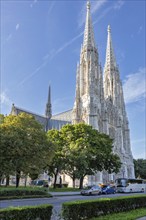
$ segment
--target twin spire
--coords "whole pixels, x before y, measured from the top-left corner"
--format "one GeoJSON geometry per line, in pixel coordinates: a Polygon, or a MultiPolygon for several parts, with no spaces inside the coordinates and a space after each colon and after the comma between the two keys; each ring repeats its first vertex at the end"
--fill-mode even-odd
{"type": "MultiPolygon", "coordinates": [[[[91,7],[90,5],[90,1],[87,1],[87,10],[86,21],[84,34],[83,47],[94,48],[96,48],[96,43],[95,43],[93,27],[92,23],[90,7],[91,7]]],[[[107,43],[106,56],[106,60],[105,67],[107,66],[111,66],[109,67],[112,68],[116,67],[116,61],[113,48],[112,44],[111,31],[110,25],[108,25],[108,31],[107,29],[108,33],[107,43]]]]}
{"type": "Polygon", "coordinates": [[[115,68],[117,65],[116,66],[116,61],[113,48],[111,34],[111,30],[110,25],[108,25],[108,29],[107,30],[108,34],[107,43],[106,55],[106,59],[105,68],[107,67],[113,69],[111,68],[115,68]]]}
{"type": "Polygon", "coordinates": [[[86,21],[84,35],[83,47],[96,47],[95,41],[94,38],[94,33],[92,23],[90,8],[90,3],[91,2],[87,1],[87,10],[86,21]]]}

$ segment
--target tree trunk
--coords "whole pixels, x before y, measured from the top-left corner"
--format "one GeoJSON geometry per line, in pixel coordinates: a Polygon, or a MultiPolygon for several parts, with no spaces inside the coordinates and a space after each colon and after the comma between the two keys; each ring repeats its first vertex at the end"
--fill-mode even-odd
{"type": "Polygon", "coordinates": [[[56,188],[56,184],[58,173],[58,169],[57,169],[55,174],[54,175],[54,181],[53,188],[55,189],[56,188]]]}
{"type": "Polygon", "coordinates": [[[9,186],[9,182],[10,180],[9,176],[6,176],[6,187],[9,186]]]}
{"type": "Polygon", "coordinates": [[[20,175],[21,171],[16,171],[16,188],[19,187],[20,175]]]}
{"type": "Polygon", "coordinates": [[[80,182],[79,189],[82,189],[83,187],[83,182],[84,178],[83,175],[80,179],[80,182]]]}
{"type": "Polygon", "coordinates": [[[75,178],[74,177],[72,178],[73,182],[73,188],[75,188],[75,178]]]}
{"type": "Polygon", "coordinates": [[[25,177],[25,183],[24,184],[26,188],[27,182],[27,174],[25,177]]]}

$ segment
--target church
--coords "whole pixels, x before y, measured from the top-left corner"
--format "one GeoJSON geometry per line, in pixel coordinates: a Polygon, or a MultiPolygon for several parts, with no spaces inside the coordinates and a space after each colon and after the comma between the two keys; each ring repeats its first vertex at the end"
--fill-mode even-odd
{"type": "Polygon", "coordinates": [[[43,126],[46,131],[53,129],[59,129],[66,124],[73,124],[83,122],[90,125],[102,133],[108,134],[114,141],[113,153],[119,155],[122,164],[121,169],[118,174],[109,174],[105,171],[99,172],[93,176],[88,176],[85,181],[89,184],[95,184],[101,182],[114,181],[115,179],[120,177],[131,178],[135,178],[133,159],[130,142],[130,133],[128,120],[126,112],[122,84],[120,77],[119,69],[117,65],[112,43],[111,30],[110,26],[108,26],[107,33],[107,42],[105,66],[103,71],[99,60],[99,56],[95,41],[90,9],[90,3],[88,0],[87,5],[87,11],[83,43],[81,47],[79,64],[77,65],[76,78],[76,94],[73,109],[56,115],[52,115],[51,96],[51,88],[49,85],[48,99],[44,116],[39,115],[20,108],[12,104],[11,114],[16,115],[22,112],[33,115],[43,126]]]}

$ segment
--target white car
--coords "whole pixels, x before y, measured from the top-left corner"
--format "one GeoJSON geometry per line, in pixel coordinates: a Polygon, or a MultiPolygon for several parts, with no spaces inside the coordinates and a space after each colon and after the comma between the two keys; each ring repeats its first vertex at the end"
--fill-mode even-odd
{"type": "Polygon", "coordinates": [[[89,186],[85,188],[81,191],[81,195],[94,195],[95,194],[100,195],[102,192],[102,190],[100,186],[89,186]]]}

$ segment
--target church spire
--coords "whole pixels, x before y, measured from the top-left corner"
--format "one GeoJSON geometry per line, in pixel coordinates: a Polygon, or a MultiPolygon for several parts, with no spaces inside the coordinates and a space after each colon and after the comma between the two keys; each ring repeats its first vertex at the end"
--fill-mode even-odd
{"type": "Polygon", "coordinates": [[[45,114],[46,118],[51,118],[52,114],[52,110],[51,101],[51,86],[49,85],[48,97],[48,101],[46,105],[46,109],[45,114]]]}
{"type": "Polygon", "coordinates": [[[116,61],[113,48],[112,41],[111,33],[111,29],[110,25],[108,25],[108,29],[107,30],[108,34],[107,41],[106,58],[105,68],[106,67],[108,67],[109,70],[109,68],[111,69],[115,68],[117,65],[116,66],[116,61]]]}
{"type": "Polygon", "coordinates": [[[94,35],[92,23],[90,8],[90,3],[91,2],[87,1],[87,10],[86,21],[84,34],[84,38],[83,47],[96,47],[95,41],[94,39],[94,35]]]}

